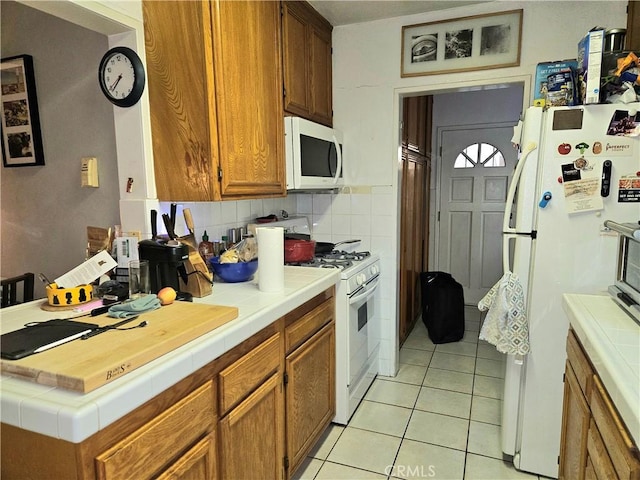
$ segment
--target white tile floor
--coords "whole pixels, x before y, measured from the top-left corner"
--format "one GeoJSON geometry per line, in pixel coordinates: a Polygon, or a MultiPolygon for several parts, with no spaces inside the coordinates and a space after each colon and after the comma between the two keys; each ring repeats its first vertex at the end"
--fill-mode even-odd
{"type": "Polygon", "coordinates": [[[418,478],[441,479],[537,479],[537,476],[519,472],[503,460],[499,442],[499,431],[504,363],[503,356],[491,345],[478,339],[480,312],[474,307],[466,307],[465,312],[466,334],[461,342],[435,345],[430,341],[424,324],[419,321],[400,351],[400,368],[396,377],[377,377],[347,426],[331,425],[296,474],[295,479],[398,479],[418,478]]]}

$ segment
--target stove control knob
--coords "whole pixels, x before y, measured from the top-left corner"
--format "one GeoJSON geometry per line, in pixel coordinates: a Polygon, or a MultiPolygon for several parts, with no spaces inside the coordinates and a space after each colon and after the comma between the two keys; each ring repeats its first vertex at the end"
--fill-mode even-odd
{"type": "Polygon", "coordinates": [[[366,275],[361,273],[356,276],[356,281],[358,285],[361,285],[365,283],[366,281],[366,275]]]}
{"type": "Polygon", "coordinates": [[[377,265],[372,265],[370,269],[371,272],[374,276],[378,274],[379,273],[379,269],[377,265]]]}

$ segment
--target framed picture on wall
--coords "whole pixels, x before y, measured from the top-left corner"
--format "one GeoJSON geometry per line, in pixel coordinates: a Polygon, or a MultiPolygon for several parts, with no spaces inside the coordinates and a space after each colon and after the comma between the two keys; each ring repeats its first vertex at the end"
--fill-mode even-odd
{"type": "Polygon", "coordinates": [[[19,55],[2,59],[0,66],[0,75],[2,112],[0,125],[2,134],[2,146],[3,166],[10,167],[44,165],[44,157],[39,118],[33,64],[33,58],[29,55],[19,55]]]}
{"type": "Polygon", "coordinates": [[[419,76],[518,66],[520,62],[522,15],[522,9],[498,13],[486,14],[406,26],[402,28],[401,77],[419,76]]]}

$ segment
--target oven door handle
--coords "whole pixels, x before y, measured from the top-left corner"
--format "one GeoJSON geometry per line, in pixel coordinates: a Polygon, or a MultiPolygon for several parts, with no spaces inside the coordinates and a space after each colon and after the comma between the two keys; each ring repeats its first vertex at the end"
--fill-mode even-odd
{"type": "Polygon", "coordinates": [[[379,284],[379,280],[376,276],[375,280],[362,286],[363,292],[359,294],[349,298],[349,304],[352,305],[358,302],[364,298],[371,296],[378,286],[379,284]]]}

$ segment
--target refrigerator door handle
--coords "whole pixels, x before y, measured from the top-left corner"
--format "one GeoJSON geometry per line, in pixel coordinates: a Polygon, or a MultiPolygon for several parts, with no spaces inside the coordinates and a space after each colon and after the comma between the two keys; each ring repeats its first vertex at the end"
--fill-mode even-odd
{"type": "Polygon", "coordinates": [[[532,152],[537,149],[537,144],[533,142],[529,142],[526,146],[521,157],[516,166],[510,186],[508,191],[503,222],[503,233],[516,233],[516,228],[509,228],[509,221],[512,215],[513,205],[516,190],[519,183],[524,166],[527,159],[532,152]]]}
{"type": "Polygon", "coordinates": [[[503,274],[506,274],[507,272],[511,272],[510,263],[510,251],[509,247],[510,243],[509,240],[513,238],[517,238],[517,235],[513,234],[509,234],[503,233],[502,238],[502,242],[503,242],[502,246],[503,260],[502,258],[503,264],[503,274]]]}

